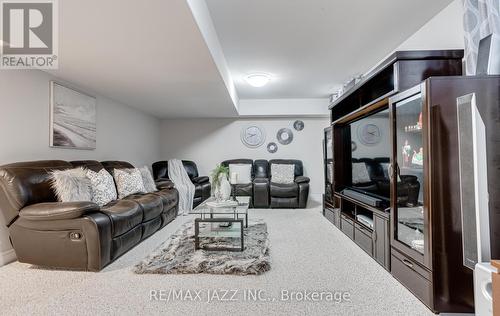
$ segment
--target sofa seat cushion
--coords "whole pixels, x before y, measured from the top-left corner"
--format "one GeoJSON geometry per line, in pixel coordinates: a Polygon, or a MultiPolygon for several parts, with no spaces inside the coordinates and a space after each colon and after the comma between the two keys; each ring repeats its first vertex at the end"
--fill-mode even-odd
{"type": "Polygon", "coordinates": [[[131,200],[115,200],[100,208],[102,212],[107,215],[111,219],[112,227],[112,236],[114,237],[119,236],[127,232],[136,226],[141,224],[143,219],[143,212],[141,207],[138,203],[131,200]]]}
{"type": "Polygon", "coordinates": [[[290,197],[297,197],[298,195],[298,186],[296,183],[288,184],[284,184],[271,182],[270,189],[270,195],[273,197],[281,197],[285,198],[290,197]]]}
{"type": "Polygon", "coordinates": [[[161,198],[163,203],[163,210],[164,212],[176,206],[178,202],[178,191],[175,189],[164,189],[153,193],[161,198]]]}
{"type": "Polygon", "coordinates": [[[253,196],[253,184],[251,183],[247,183],[249,184],[238,184],[234,185],[234,188],[237,196],[253,196]]]}
{"type": "Polygon", "coordinates": [[[123,200],[131,200],[138,203],[142,209],[143,213],[143,222],[148,221],[159,216],[163,210],[163,203],[161,197],[152,193],[146,194],[136,194],[130,195],[123,200]]]}

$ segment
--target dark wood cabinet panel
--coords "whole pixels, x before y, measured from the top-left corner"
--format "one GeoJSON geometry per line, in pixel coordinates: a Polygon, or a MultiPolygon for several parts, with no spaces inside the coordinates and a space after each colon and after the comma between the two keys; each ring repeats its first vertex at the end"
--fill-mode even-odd
{"type": "Polygon", "coordinates": [[[387,220],[382,218],[378,216],[374,216],[374,236],[373,240],[374,246],[374,257],[377,262],[382,265],[386,267],[390,266],[389,226],[387,220]]]}
{"type": "MultiPolygon", "coordinates": [[[[417,86],[392,97],[389,102],[392,109],[395,133],[405,134],[405,130],[398,127],[397,121],[402,118],[396,112],[405,106],[408,100],[420,100],[423,116],[422,130],[424,159],[422,180],[423,192],[420,209],[421,213],[415,212],[410,216],[414,209],[392,198],[391,219],[391,238],[392,252],[391,273],[435,312],[444,313],[469,313],[474,311],[473,271],[464,265],[463,238],[474,240],[476,235],[463,235],[463,226],[461,192],[459,138],[457,108],[457,98],[474,93],[477,107],[485,126],[486,157],[479,158],[488,160],[487,172],[489,192],[491,251],[492,258],[499,256],[498,238],[492,237],[500,233],[500,218],[493,215],[500,207],[490,192],[498,192],[499,188],[494,186],[500,177],[498,163],[500,156],[498,149],[498,136],[500,105],[500,76],[467,77],[463,76],[449,76],[428,78],[417,86]],[[405,229],[407,233],[406,238],[400,234],[405,229]]],[[[395,172],[392,182],[392,197],[396,196],[396,181],[400,176],[401,160],[396,152],[392,162],[395,172]]],[[[399,152],[398,135],[394,135],[395,149],[399,152]]]]}

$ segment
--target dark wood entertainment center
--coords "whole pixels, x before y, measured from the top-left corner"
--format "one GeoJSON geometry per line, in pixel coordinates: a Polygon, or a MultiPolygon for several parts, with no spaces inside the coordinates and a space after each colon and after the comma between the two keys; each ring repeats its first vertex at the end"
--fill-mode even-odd
{"type": "Polygon", "coordinates": [[[324,151],[333,150],[324,171],[332,176],[325,177],[324,216],[386,269],[434,312],[473,312],[474,305],[472,279],[473,271],[463,265],[458,160],[456,98],[474,92],[484,101],[498,102],[498,78],[474,78],[461,77],[463,50],[448,50],[444,51],[424,51],[396,52],[385,60],[360,82],[331,104],[331,126],[325,129],[325,139],[329,137],[332,143],[324,151]],[[382,207],[376,207],[361,200],[345,194],[353,184],[351,131],[347,126],[380,111],[388,111],[391,148],[385,158],[374,158],[384,165],[387,176],[381,183],[390,190],[390,201],[382,207]],[[371,219],[370,226],[359,215],[371,219]]]}

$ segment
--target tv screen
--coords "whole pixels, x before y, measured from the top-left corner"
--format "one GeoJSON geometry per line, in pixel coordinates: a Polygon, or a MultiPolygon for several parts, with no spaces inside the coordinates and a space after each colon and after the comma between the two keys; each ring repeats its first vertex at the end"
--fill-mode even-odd
{"type": "Polygon", "coordinates": [[[351,167],[352,167],[350,188],[375,197],[388,200],[390,197],[390,185],[389,170],[391,150],[390,123],[389,110],[386,109],[350,123],[348,127],[350,131],[352,151],[351,156],[351,167]]]}

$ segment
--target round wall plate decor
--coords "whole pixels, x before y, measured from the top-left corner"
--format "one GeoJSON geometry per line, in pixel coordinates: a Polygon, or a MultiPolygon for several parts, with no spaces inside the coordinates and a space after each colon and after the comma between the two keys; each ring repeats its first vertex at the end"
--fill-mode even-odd
{"type": "Polygon", "coordinates": [[[296,120],[293,125],[294,129],[297,131],[301,131],[303,130],[305,125],[303,121],[301,120],[296,120]]]}
{"type": "Polygon", "coordinates": [[[269,153],[276,153],[278,149],[278,145],[276,143],[272,142],[270,142],[269,144],[268,142],[267,149],[269,153]]]}
{"type": "Polygon", "coordinates": [[[293,135],[292,131],[288,128],[281,128],[277,133],[277,138],[279,143],[283,145],[287,145],[291,143],[293,140],[293,135]]]}

